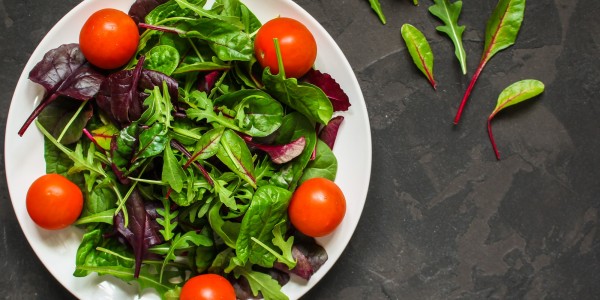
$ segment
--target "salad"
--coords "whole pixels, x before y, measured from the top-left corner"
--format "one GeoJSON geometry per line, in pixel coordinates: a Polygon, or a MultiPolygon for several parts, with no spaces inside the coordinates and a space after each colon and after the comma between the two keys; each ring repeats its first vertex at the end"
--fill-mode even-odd
{"type": "MultiPolygon", "coordinates": [[[[343,116],[334,116],[334,111],[347,110],[350,104],[347,96],[331,76],[312,69],[313,57],[306,71],[298,71],[289,49],[316,57],[316,49],[305,52],[306,38],[291,46],[283,39],[272,39],[283,25],[279,24],[268,32],[249,9],[238,0],[216,1],[210,9],[205,7],[206,1],[136,1],[128,13],[140,32],[132,51],[121,59],[123,66],[105,65],[107,58],[88,52],[103,50],[83,43],[62,45],[48,52],[30,73],[30,79],[44,87],[47,94],[21,129],[22,134],[33,121],[45,137],[46,172],[50,174],[60,174],[78,187],[81,195],[74,192],[68,196],[74,204],[81,197],[81,207],[73,223],[86,231],[77,253],[75,276],[86,276],[92,273],[115,276],[128,282],[137,281],[141,289],[154,288],[162,298],[183,298],[187,283],[207,274],[217,274],[231,284],[237,298],[286,299],[281,289],[292,273],[307,279],[327,260],[327,255],[312,237],[329,234],[342,220],[345,209],[343,195],[334,182],[338,163],[332,150],[343,116]],[[323,193],[337,201],[320,208],[316,199],[323,193]],[[320,219],[310,219],[312,209],[320,219]],[[258,43],[259,38],[273,43],[258,43]]],[[[40,197],[32,197],[32,207],[41,207],[40,197]]],[[[285,18],[276,18],[276,22],[295,23],[285,18]]],[[[119,60],[108,55],[111,64],[119,60]]],[[[55,181],[37,187],[42,190],[55,181]]]]}

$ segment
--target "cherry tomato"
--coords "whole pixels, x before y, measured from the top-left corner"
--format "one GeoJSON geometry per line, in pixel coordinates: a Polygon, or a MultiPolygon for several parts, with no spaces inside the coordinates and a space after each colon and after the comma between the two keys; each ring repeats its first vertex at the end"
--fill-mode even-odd
{"type": "Polygon", "coordinates": [[[315,61],[317,53],[317,45],[313,35],[302,23],[294,19],[283,17],[278,17],[267,22],[257,32],[254,45],[255,56],[263,68],[269,67],[273,74],[278,74],[279,70],[277,57],[273,38],[277,38],[280,46],[280,51],[283,62],[286,77],[298,78],[304,75],[313,65],[315,61]]]}
{"type": "Polygon", "coordinates": [[[180,300],[235,300],[236,296],[234,288],[228,280],[221,276],[216,274],[205,274],[201,275],[198,275],[189,279],[182,287],[180,295],[180,300]]]}
{"type": "Polygon", "coordinates": [[[79,187],[75,184],[63,176],[58,174],[46,174],[35,180],[30,187],[26,196],[26,208],[32,220],[39,226],[43,228],[53,230],[65,228],[74,223],[81,213],[83,206],[83,196],[79,187]]]}
{"type": "Polygon", "coordinates": [[[139,33],[137,25],[129,15],[117,9],[108,8],[99,10],[90,16],[83,26],[80,32],[79,41],[80,48],[83,54],[90,63],[100,68],[107,69],[112,69],[120,67],[127,63],[133,56],[136,52],[139,40],[139,33]]]}
{"type": "Polygon", "coordinates": [[[295,228],[306,235],[313,237],[318,237],[326,235],[334,231],[343,219],[346,211],[346,202],[344,194],[338,186],[333,181],[323,178],[312,178],[302,183],[293,194],[288,210],[288,214],[291,222],[295,228]]]}

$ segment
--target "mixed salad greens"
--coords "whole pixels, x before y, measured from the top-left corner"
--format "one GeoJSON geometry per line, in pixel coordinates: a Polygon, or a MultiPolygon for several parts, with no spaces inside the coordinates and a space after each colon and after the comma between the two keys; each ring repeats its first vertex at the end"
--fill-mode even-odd
{"type": "Polygon", "coordinates": [[[238,298],[288,299],[280,290],[292,273],[308,280],[327,259],[327,253],[313,239],[297,232],[288,222],[287,207],[293,192],[300,183],[312,177],[336,178],[337,162],[332,149],[343,116],[334,116],[334,111],[347,110],[350,105],[347,96],[331,76],[312,69],[303,78],[287,78],[279,55],[281,73],[274,74],[267,68],[262,70],[253,54],[253,36],[262,24],[245,5],[237,0],[218,0],[208,9],[205,0],[137,0],[128,12],[139,24],[141,33],[137,54],[125,68],[111,71],[100,70],[88,63],[76,44],[66,44],[49,51],[30,73],[30,79],[46,88],[46,95],[21,130],[21,135],[33,121],[45,136],[46,172],[64,175],[81,187],[85,201],[83,211],[76,225],[86,230],[77,252],[75,276],[86,276],[92,273],[115,276],[127,282],[138,282],[140,289],[154,288],[163,299],[177,298],[182,284],[192,275],[208,272],[223,275],[233,283],[238,298]]]}

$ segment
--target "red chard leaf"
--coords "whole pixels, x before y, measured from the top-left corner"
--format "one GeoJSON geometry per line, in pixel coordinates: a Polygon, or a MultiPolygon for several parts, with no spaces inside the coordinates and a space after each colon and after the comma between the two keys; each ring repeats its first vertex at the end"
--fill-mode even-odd
{"type": "Polygon", "coordinates": [[[317,70],[310,69],[307,74],[303,76],[302,81],[307,82],[316,86],[323,90],[323,91],[330,100],[332,104],[334,111],[347,111],[351,105],[348,96],[337,82],[330,74],[324,73],[317,70]]]}
{"type": "Polygon", "coordinates": [[[329,146],[329,148],[333,150],[333,149],[341,123],[343,122],[344,118],[343,116],[337,116],[333,118],[332,118],[330,122],[325,126],[324,127],[319,134],[319,138],[329,146]]]}
{"type": "Polygon", "coordinates": [[[206,73],[202,73],[199,75],[198,90],[202,92],[207,92],[205,93],[210,94],[210,92],[213,88],[221,73],[220,71],[213,71],[206,73]]]}
{"type": "Polygon", "coordinates": [[[273,162],[277,164],[282,164],[291,161],[302,153],[306,145],[306,139],[303,137],[301,137],[287,144],[279,145],[269,145],[259,144],[246,139],[245,138],[246,143],[250,146],[261,150],[267,153],[270,157],[273,162]]]}
{"type": "Polygon", "coordinates": [[[46,92],[38,107],[33,111],[17,134],[23,135],[29,126],[46,107],[60,96],[66,96],[73,99],[84,101],[91,99],[97,94],[104,79],[103,75],[88,64],[80,50],[78,44],[65,44],[47,52],[41,61],[36,64],[29,74],[29,79],[39,84],[44,88],[46,92]]]}

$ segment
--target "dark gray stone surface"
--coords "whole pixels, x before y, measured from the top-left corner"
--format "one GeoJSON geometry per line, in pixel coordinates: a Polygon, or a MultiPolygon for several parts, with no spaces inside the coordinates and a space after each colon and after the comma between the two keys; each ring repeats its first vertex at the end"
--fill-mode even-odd
{"type": "MultiPolygon", "coordinates": [[[[373,137],[373,169],[368,198],[358,227],[348,247],[331,271],[304,299],[598,299],[600,292],[600,232],[599,227],[600,183],[600,27],[597,20],[600,4],[598,0],[562,0],[528,1],[525,20],[516,45],[498,54],[491,60],[475,88],[460,125],[452,126],[453,116],[470,77],[461,75],[450,40],[435,31],[438,21],[427,13],[428,0],[415,7],[407,0],[380,0],[389,22],[384,27],[371,12],[367,0],[296,0],[299,4],[320,21],[344,51],[360,81],[369,112],[373,137]],[[543,80],[547,91],[537,99],[501,113],[494,122],[495,134],[503,159],[496,161],[487,138],[485,123],[501,90],[513,82],[528,78],[543,80]],[[435,55],[435,76],[439,83],[436,93],[411,62],[399,33],[402,23],[410,23],[420,28],[429,39],[435,55]]],[[[54,23],[79,1],[36,1],[0,0],[0,96],[3,106],[0,123],[3,131],[13,91],[22,68],[37,44],[54,23]]],[[[0,290],[4,299],[68,299],[72,297],[41,265],[26,241],[13,213],[6,185],[4,180],[0,186],[1,203],[0,210],[0,290]]],[[[470,75],[475,69],[482,52],[485,24],[496,0],[465,1],[460,23],[467,26],[464,38],[470,75]]]]}

